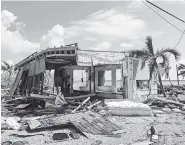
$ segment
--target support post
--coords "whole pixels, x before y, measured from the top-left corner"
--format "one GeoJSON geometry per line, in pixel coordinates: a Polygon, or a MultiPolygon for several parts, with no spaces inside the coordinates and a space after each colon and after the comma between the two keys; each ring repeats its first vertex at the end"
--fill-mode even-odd
{"type": "Polygon", "coordinates": [[[42,96],[43,93],[43,89],[44,83],[44,73],[42,73],[41,76],[41,92],[40,90],[42,96]]]}
{"type": "Polygon", "coordinates": [[[117,67],[113,66],[112,71],[112,89],[114,93],[118,91],[116,90],[117,88],[116,84],[117,86],[116,77],[116,68],[117,67]]]}

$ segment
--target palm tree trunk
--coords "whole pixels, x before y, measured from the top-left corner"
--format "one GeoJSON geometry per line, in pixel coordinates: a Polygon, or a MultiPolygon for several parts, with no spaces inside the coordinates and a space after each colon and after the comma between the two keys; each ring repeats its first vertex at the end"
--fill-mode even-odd
{"type": "Polygon", "coordinates": [[[172,82],[171,81],[170,76],[169,79],[171,86],[173,86],[172,82]]]}
{"type": "Polygon", "coordinates": [[[162,92],[162,93],[164,96],[165,98],[166,96],[162,82],[162,81],[160,73],[159,68],[157,63],[155,63],[157,69],[158,77],[160,85],[162,92]]]}
{"type": "Polygon", "coordinates": [[[176,63],[176,68],[177,78],[178,86],[179,84],[179,76],[177,64],[176,63]]]}
{"type": "Polygon", "coordinates": [[[158,77],[161,89],[164,96],[165,98],[166,96],[162,82],[161,76],[159,70],[158,69],[158,65],[157,67],[158,73],[158,77]]]}

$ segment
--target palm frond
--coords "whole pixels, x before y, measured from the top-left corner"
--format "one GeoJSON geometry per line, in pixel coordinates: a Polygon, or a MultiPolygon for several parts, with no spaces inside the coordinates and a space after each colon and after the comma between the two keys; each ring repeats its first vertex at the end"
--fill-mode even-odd
{"type": "Polygon", "coordinates": [[[179,64],[178,69],[178,70],[182,70],[185,69],[185,64],[179,64]]]}
{"type": "Polygon", "coordinates": [[[168,67],[169,65],[169,57],[165,54],[161,53],[161,54],[156,56],[156,58],[162,58],[162,63],[160,63],[161,67],[168,67]]]}
{"type": "Polygon", "coordinates": [[[172,68],[168,65],[170,64],[163,65],[162,63],[159,63],[159,66],[162,70],[163,68],[162,76],[166,75],[165,76],[166,79],[169,78],[169,70],[172,68]]]}
{"type": "Polygon", "coordinates": [[[142,58],[141,61],[141,69],[140,67],[141,70],[145,68],[145,63],[146,65],[147,58],[142,58]]]}
{"type": "Polygon", "coordinates": [[[179,72],[178,75],[183,77],[184,79],[185,75],[185,70],[183,70],[179,72]]]}
{"type": "Polygon", "coordinates": [[[185,75],[185,70],[181,71],[180,72],[178,75],[185,75]]]}
{"type": "Polygon", "coordinates": [[[1,60],[1,63],[2,61],[5,65],[7,69],[7,70],[11,68],[11,66],[5,61],[1,60]]]}
{"type": "Polygon", "coordinates": [[[157,55],[166,54],[167,53],[171,54],[176,58],[174,59],[179,60],[181,55],[179,51],[175,49],[170,48],[166,48],[164,49],[158,50],[156,54],[157,55]]]}
{"type": "Polygon", "coordinates": [[[6,71],[7,69],[8,68],[2,65],[1,68],[2,71],[6,71]]]}
{"type": "Polygon", "coordinates": [[[144,49],[142,50],[133,50],[129,51],[129,53],[131,57],[142,58],[144,55],[145,57],[145,50],[144,49]]]}
{"type": "Polygon", "coordinates": [[[151,54],[145,49],[141,49],[143,50],[136,49],[138,50],[133,50],[129,51],[130,56],[133,57],[139,58],[143,58],[151,56],[151,54]]]}
{"type": "Polygon", "coordinates": [[[147,36],[146,39],[146,48],[150,54],[154,55],[153,44],[152,45],[152,40],[151,36],[147,36]]]}

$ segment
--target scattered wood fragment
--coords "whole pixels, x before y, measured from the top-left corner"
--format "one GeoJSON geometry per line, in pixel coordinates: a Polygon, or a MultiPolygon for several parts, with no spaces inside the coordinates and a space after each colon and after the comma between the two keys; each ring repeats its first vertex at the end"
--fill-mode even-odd
{"type": "Polygon", "coordinates": [[[72,100],[81,99],[89,97],[93,97],[97,95],[94,93],[90,94],[84,95],[69,97],[65,97],[66,100],[72,100]]]}
{"type": "Polygon", "coordinates": [[[40,135],[44,136],[44,134],[39,134],[27,135],[22,135],[16,134],[12,134],[9,136],[14,136],[23,138],[28,137],[36,136],[40,135]]]}
{"type": "Polygon", "coordinates": [[[26,104],[19,104],[19,105],[14,108],[16,109],[23,109],[29,106],[31,104],[28,103],[26,104]]]}
{"type": "Polygon", "coordinates": [[[31,95],[27,97],[29,98],[42,99],[55,100],[55,96],[53,97],[54,96],[49,96],[36,94],[29,94],[31,95]]]}
{"type": "Polygon", "coordinates": [[[73,124],[75,127],[85,135],[90,138],[89,134],[91,134],[98,135],[96,134],[105,135],[114,135],[114,131],[120,130],[120,127],[106,118],[98,114],[91,111],[87,111],[85,112],[80,112],[72,114],[61,115],[61,116],[45,118],[33,120],[28,121],[28,125],[31,131],[40,131],[43,129],[61,126],[65,126],[73,124]]]}
{"type": "Polygon", "coordinates": [[[99,101],[93,104],[86,108],[90,109],[94,107],[95,106],[99,105],[101,102],[102,101],[99,101]]]}
{"type": "Polygon", "coordinates": [[[71,112],[74,113],[79,109],[87,102],[90,100],[90,97],[87,98],[77,107],[71,112]]]}
{"type": "Polygon", "coordinates": [[[158,97],[154,97],[154,99],[161,101],[165,103],[169,103],[181,106],[185,106],[183,105],[185,104],[177,102],[170,100],[169,100],[162,98],[158,97]]]}

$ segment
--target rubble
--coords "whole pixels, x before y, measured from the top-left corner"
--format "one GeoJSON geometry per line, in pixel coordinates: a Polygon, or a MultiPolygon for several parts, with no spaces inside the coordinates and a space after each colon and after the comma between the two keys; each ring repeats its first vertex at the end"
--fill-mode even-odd
{"type": "MultiPolygon", "coordinates": [[[[2,103],[3,109],[2,113],[4,117],[0,122],[5,126],[2,129],[2,136],[4,144],[50,144],[65,144],[66,140],[72,144],[112,145],[121,144],[126,145],[141,141],[151,142],[148,134],[151,126],[155,127],[155,135],[159,135],[163,136],[170,132],[171,139],[174,136],[180,138],[179,141],[185,141],[182,137],[183,133],[182,129],[185,125],[183,121],[184,117],[182,113],[184,112],[183,92],[176,90],[178,97],[172,92],[169,93],[168,98],[159,98],[161,97],[148,98],[144,103],[136,103],[122,98],[124,97],[130,99],[135,97],[133,91],[134,87],[135,75],[137,71],[138,60],[127,56],[122,63],[109,64],[114,61],[112,60],[102,64],[93,65],[93,59],[82,59],[81,62],[87,65],[79,65],[79,60],[77,60],[77,47],[75,46],[66,51],[66,48],[48,49],[30,56],[19,63],[15,67],[19,72],[7,98],[3,97],[2,103]],[[76,90],[73,87],[73,71],[77,69],[81,69],[86,71],[86,85],[76,90]],[[44,76],[45,71],[54,69],[54,82],[51,90],[44,90],[44,76]],[[122,71],[124,79],[122,81],[123,87],[117,89],[116,76],[116,69],[124,69],[127,71],[122,71]],[[112,72],[112,86],[103,86],[105,70],[111,70],[112,72]],[[176,133],[171,133],[168,129],[172,124],[178,127],[172,126],[176,133]],[[99,80],[97,76],[101,76],[99,80]]],[[[169,145],[176,141],[168,141],[169,145]]]]}
{"type": "Polygon", "coordinates": [[[156,114],[164,112],[166,113],[170,113],[174,112],[179,113],[184,113],[183,110],[185,106],[185,104],[181,103],[180,102],[176,100],[176,101],[171,100],[170,98],[154,97],[150,97],[144,101],[144,103],[149,105],[152,109],[153,107],[153,113],[156,114]]]}
{"type": "Polygon", "coordinates": [[[76,108],[71,112],[74,113],[79,109],[87,102],[90,100],[90,97],[87,98],[76,108]]]}

